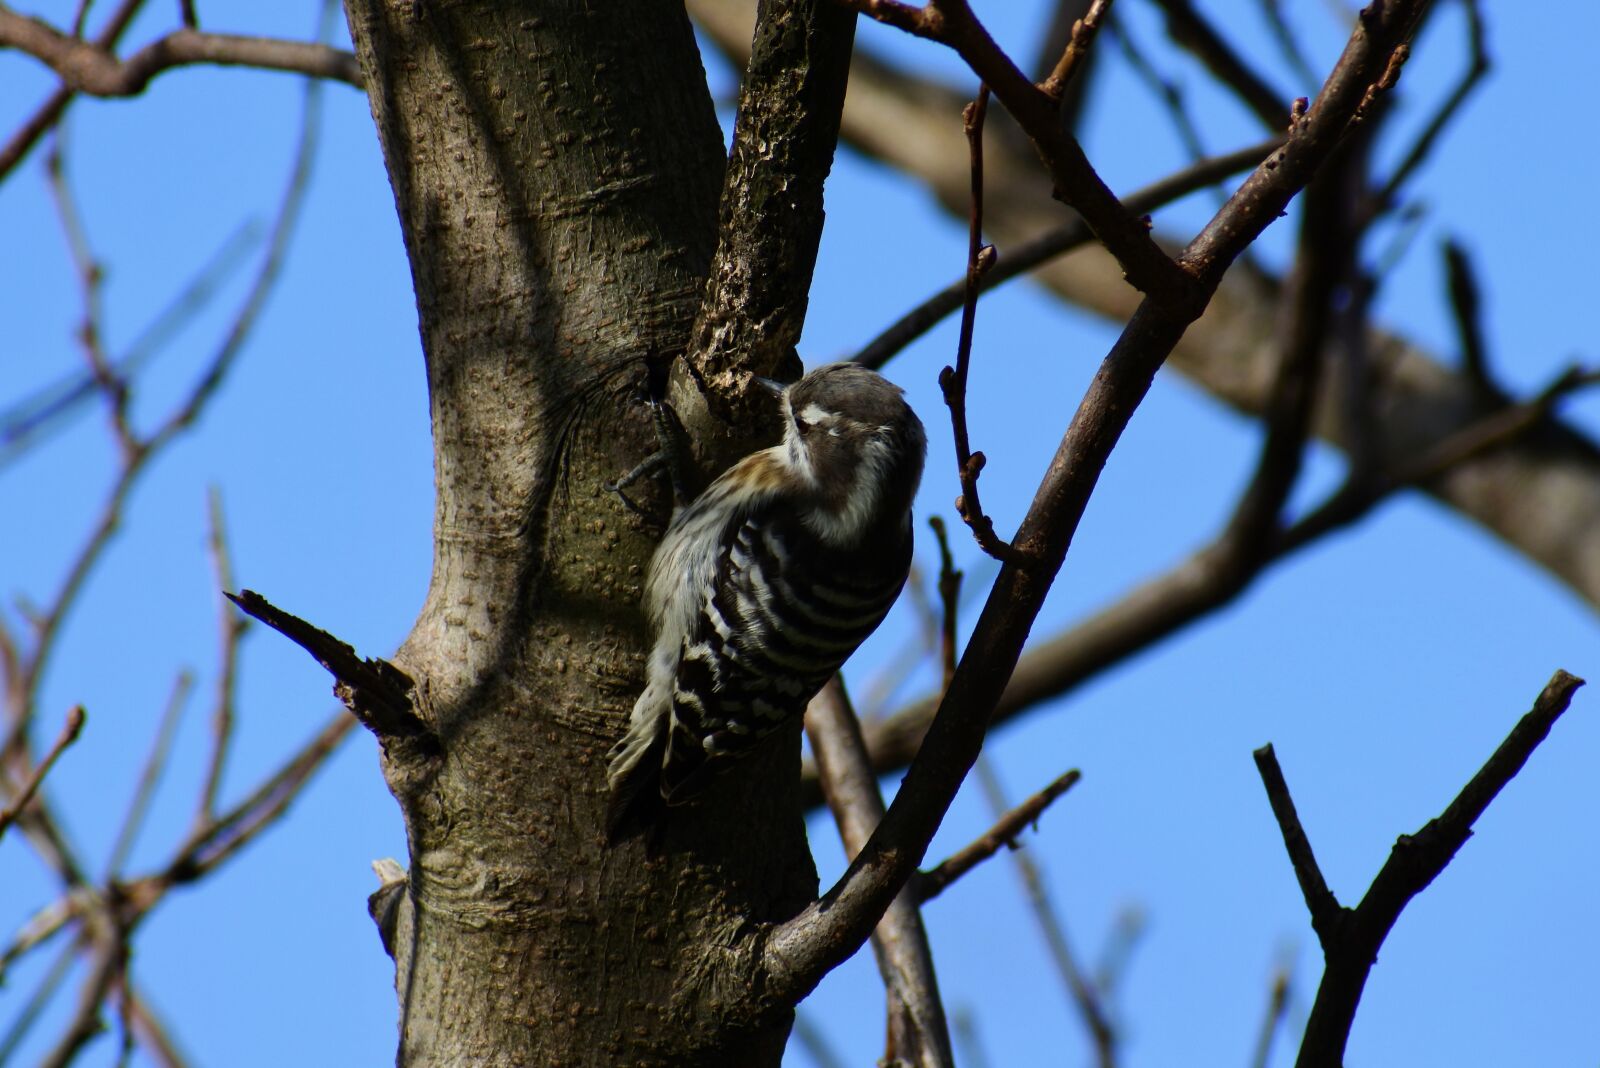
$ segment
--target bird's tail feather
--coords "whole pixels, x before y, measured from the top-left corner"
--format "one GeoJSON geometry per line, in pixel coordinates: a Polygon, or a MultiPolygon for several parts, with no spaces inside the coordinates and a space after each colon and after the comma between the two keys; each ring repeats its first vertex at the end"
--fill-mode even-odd
{"type": "Polygon", "coordinates": [[[662,762],[666,744],[666,724],[663,718],[657,718],[643,729],[633,729],[612,749],[608,771],[611,794],[606,817],[607,842],[614,844],[657,823],[664,807],[659,785],[662,762]]]}

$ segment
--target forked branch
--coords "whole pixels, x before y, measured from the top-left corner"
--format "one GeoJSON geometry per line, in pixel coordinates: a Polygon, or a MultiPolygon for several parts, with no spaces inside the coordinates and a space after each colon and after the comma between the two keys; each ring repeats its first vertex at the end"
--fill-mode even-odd
{"type": "Polygon", "coordinates": [[[0,47],[14,48],[31,55],[52,68],[72,91],[103,97],[122,97],[140,94],[157,75],[175,67],[199,64],[249,67],[297,73],[362,86],[354,54],[317,43],[202,32],[184,27],[152,42],[125,60],[120,60],[106,47],[66,35],[39,19],[25,17],[0,4],[0,47]]]}
{"type": "Polygon", "coordinates": [[[1401,836],[1359,904],[1353,909],[1341,907],[1320,871],[1270,744],[1254,755],[1327,962],[1296,1062],[1297,1068],[1335,1068],[1340,1064],[1363,988],[1381,946],[1407,904],[1443,871],[1472,833],[1472,826],[1507,783],[1517,774],[1566,709],[1583,680],[1558,669],[1526,715],[1442,813],[1414,834],[1401,836]]]}

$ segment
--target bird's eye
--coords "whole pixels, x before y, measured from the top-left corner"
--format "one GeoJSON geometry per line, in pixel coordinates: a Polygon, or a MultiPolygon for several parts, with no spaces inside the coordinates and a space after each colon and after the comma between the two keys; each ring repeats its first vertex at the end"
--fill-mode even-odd
{"type": "Polygon", "coordinates": [[[809,431],[812,424],[798,415],[794,415],[793,420],[797,430],[802,433],[809,431]]]}

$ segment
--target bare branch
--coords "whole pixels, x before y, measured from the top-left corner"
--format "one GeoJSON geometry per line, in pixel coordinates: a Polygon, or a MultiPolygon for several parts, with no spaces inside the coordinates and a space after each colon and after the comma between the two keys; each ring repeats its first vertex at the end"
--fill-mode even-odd
{"type": "Polygon", "coordinates": [[[1381,946],[1407,904],[1442,872],[1471,834],[1473,825],[1505,785],[1514,778],[1566,709],[1583,680],[1558,670],[1528,711],[1493,754],[1441,814],[1414,834],[1400,837],[1358,906],[1342,910],[1322,879],[1269,744],[1255,755],[1296,873],[1311,909],[1313,925],[1323,945],[1326,965],[1296,1061],[1297,1068],[1336,1068],[1342,1063],[1349,1032],[1366,981],[1381,946]]]}
{"type": "Polygon", "coordinates": [[[1059,101],[1067,87],[1086,62],[1096,34],[1107,17],[1110,7],[1110,0],[1093,0],[1083,18],[1074,21],[1068,42],[1051,73],[1039,87],[1052,99],[1059,101]]]}
{"type": "Polygon", "coordinates": [[[0,1038],[0,1064],[9,1064],[12,1055],[20,1046],[70,974],[80,950],[74,943],[62,947],[23,1005],[12,1019],[6,1032],[0,1038]]]}
{"type": "MultiPolygon", "coordinates": [[[[1004,565],[922,747],[883,822],[837,884],[821,900],[770,931],[764,948],[768,982],[763,997],[791,1005],[860,944],[917,866],[946,809],[980,749],[990,716],[1020,655],[1023,642],[1065,555],[1103,466],[1158,369],[1206,303],[1170,292],[1146,296],[1102,365],[1068,429],[1013,543],[1030,566],[1004,565]]],[[[1407,40],[1427,0],[1402,1],[1368,9],[1314,105],[1290,133],[1287,143],[1255,171],[1183,253],[1183,269],[1210,295],[1233,260],[1270,224],[1328,156],[1378,92],[1393,84],[1407,40]]]]}
{"type": "Polygon", "coordinates": [[[987,832],[931,869],[921,873],[915,883],[923,903],[932,900],[963,875],[995,854],[1002,848],[1019,849],[1017,840],[1024,831],[1035,825],[1045,809],[1080,780],[1081,774],[1076,768],[1068,771],[1000,817],[987,832]]]}
{"type": "MultiPolygon", "coordinates": [[[[55,127],[76,95],[70,87],[62,86],[57,88],[0,149],[0,179],[4,178],[23,159],[44,134],[55,127]]],[[[94,46],[104,52],[114,48],[143,5],[144,0],[123,0],[94,42],[94,46]]]]}
{"type": "Polygon", "coordinates": [[[1136,41],[1132,31],[1125,21],[1120,21],[1107,28],[1132,71],[1156,98],[1171,121],[1182,146],[1193,162],[1206,157],[1203,137],[1189,106],[1187,94],[1182,84],[1161,72],[1136,41]]]}
{"type": "Polygon", "coordinates": [[[714,405],[743,396],[752,376],[790,375],[798,366],[794,348],[800,337],[822,225],[822,191],[833,159],[855,31],[855,15],[829,0],[762,0],[751,54],[742,84],[733,144],[720,202],[719,243],[693,331],[688,363],[696,382],[714,405]]]}
{"type": "Polygon", "coordinates": [[[1284,18],[1281,0],[1257,0],[1264,18],[1285,60],[1302,85],[1309,86],[1316,82],[1316,77],[1298,41],[1284,18]]]}
{"type": "Polygon", "coordinates": [[[101,1011],[108,996],[126,967],[128,952],[126,931],[108,909],[100,909],[91,916],[90,931],[89,970],[80,987],[77,1002],[69,1023],[56,1043],[39,1062],[39,1068],[68,1068],[86,1045],[102,1032],[101,1011]]]}
{"type": "Polygon", "coordinates": [[[989,94],[987,87],[980,87],[977,99],[964,110],[963,121],[969,147],[971,182],[968,255],[963,296],[963,305],[955,367],[945,367],[938,377],[943,397],[950,410],[961,495],[955,501],[956,509],[984,551],[1001,562],[1016,558],[1012,548],[994,532],[992,520],[983,512],[977,484],[986,460],[981,452],[971,451],[966,414],[966,398],[980,277],[995,263],[995,249],[982,243],[983,179],[983,131],[989,94]]]}
{"type": "Polygon", "coordinates": [[[129,853],[142,827],[155,791],[166,766],[177,727],[193,686],[193,675],[184,670],[177,677],[158,725],[152,745],[106,863],[107,881],[120,879],[129,853]]]}
{"type": "Polygon", "coordinates": [[[1348,911],[1341,906],[1327,884],[1299,818],[1272,745],[1268,744],[1252,753],[1261,777],[1275,818],[1279,825],[1290,860],[1309,912],[1313,928],[1325,949],[1337,941],[1348,911]]]}
{"type": "Polygon", "coordinates": [[[796,1013],[793,1030],[794,1037],[810,1059],[815,1068],[846,1068],[846,1063],[833,1048],[820,1028],[812,1022],[808,1014],[803,1010],[796,1013]]]}
{"type": "Polygon", "coordinates": [[[1036,85],[1000,50],[964,0],[931,0],[923,9],[887,0],[841,0],[864,14],[915,34],[943,43],[955,50],[989,88],[1029,136],[1051,176],[1058,197],[1077,211],[1121,264],[1130,283],[1140,290],[1178,304],[1192,304],[1201,297],[1193,278],[1175,264],[1153,241],[1146,221],[1134,216],[1115,197],[1096,173],[1075,138],[1058,121],[1056,101],[1036,85]]]}
{"type": "Polygon", "coordinates": [[[40,20],[26,17],[0,5],[0,45],[30,54],[56,71],[68,89],[97,97],[138,96],[155,76],[176,67],[199,64],[248,67],[289,72],[338,81],[360,88],[362,83],[354,55],[317,43],[199,32],[187,26],[158,39],[121,62],[107,48],[67,36],[40,20]]]}
{"type": "Polygon", "coordinates": [[[1455,86],[1423,129],[1391,176],[1372,198],[1374,211],[1386,211],[1392,207],[1400,190],[1421,164],[1429,158],[1440,136],[1459,113],[1466,100],[1492,69],[1487,52],[1484,28],[1478,0],[1463,0],[1468,36],[1468,66],[1455,86]]]}
{"type": "Polygon", "coordinates": [[[1270,986],[1268,1004],[1263,1017],[1250,1063],[1251,1068],[1269,1068],[1271,1051],[1274,1039],[1281,1028],[1288,1008],[1291,985],[1291,975],[1287,966],[1275,969],[1270,986]]]}
{"type": "Polygon", "coordinates": [[[4,808],[0,808],[0,837],[5,832],[32,800],[47,775],[66,748],[76,741],[87,717],[82,706],[75,706],[68,712],[64,726],[51,747],[26,780],[13,795],[11,801],[4,808]]]}
{"type": "Polygon", "coordinates": [[[381,738],[415,738],[429,735],[429,728],[412,703],[413,680],[393,664],[380,658],[360,658],[352,647],[302,619],[278,608],[254,591],[245,590],[240,594],[225,593],[226,597],[242,611],[277,631],[305,650],[336,678],[335,691],[362,723],[381,738]]]}
{"type": "Polygon", "coordinates": [[[1168,33],[1175,42],[1198,58],[1214,76],[1252,110],[1265,127],[1273,130],[1282,128],[1289,115],[1288,96],[1275,89],[1238,54],[1221,34],[1202,17],[1189,0],[1153,0],[1166,16],[1168,33]]]}
{"type": "Polygon", "coordinates": [[[171,859],[155,874],[129,882],[125,895],[142,911],[148,911],[172,886],[192,882],[219,866],[275,822],[297,798],[311,778],[352,731],[355,720],[344,714],[332,717],[302,748],[240,801],[203,828],[193,831],[171,859]]]}
{"type": "MultiPolygon", "coordinates": [[[[31,951],[44,945],[70,926],[81,914],[86,891],[76,888],[38,911],[24,923],[0,956],[0,983],[4,982],[8,970],[13,963],[31,951]]],[[[0,1065],[5,1063],[4,1057],[0,1055],[0,1065]]]]}
{"type": "Polygon", "coordinates": [[[218,596],[219,658],[220,662],[213,704],[211,750],[196,811],[196,822],[200,823],[213,817],[232,738],[235,710],[239,654],[241,641],[248,628],[246,619],[233,612],[225,593],[234,585],[220,492],[213,486],[208,495],[209,549],[218,596]]]}
{"type": "MultiPolygon", "coordinates": [[[[1276,138],[1221,156],[1203,160],[1129,195],[1124,202],[1130,211],[1146,214],[1235,174],[1255,167],[1283,144],[1283,137],[1276,138]]],[[[965,274],[900,317],[853,356],[852,360],[877,369],[952,312],[962,308],[966,292],[965,274]]],[[[1094,240],[1094,235],[1082,220],[1075,220],[1021,244],[1010,247],[1003,259],[999,259],[980,276],[980,293],[985,293],[1007,281],[1094,240]]]]}
{"type": "MultiPolygon", "coordinates": [[[[135,373],[160,351],[175,332],[198,316],[261,239],[259,225],[250,220],[236,229],[168,306],[158,313],[127,348],[126,353],[110,362],[110,370],[117,380],[130,384],[135,373]]],[[[46,432],[65,423],[97,390],[96,376],[92,368],[85,372],[76,372],[47,385],[0,413],[0,467],[20,456],[46,432]]]]}
{"type": "Polygon", "coordinates": [[[1448,292],[1459,344],[1462,370],[1484,401],[1504,400],[1504,394],[1495,381],[1490,365],[1482,327],[1480,291],[1470,257],[1464,247],[1452,239],[1446,239],[1442,251],[1446,269],[1448,292]]]}
{"type": "MultiPolygon", "coordinates": [[[[907,1063],[918,1068],[937,1068],[954,1064],[947,1024],[916,892],[909,885],[891,904],[873,933],[873,945],[889,998],[889,1048],[882,1063],[907,1063]]],[[[869,765],[860,730],[839,678],[835,676],[808,705],[805,723],[827,796],[848,855],[857,854],[884,815],[884,803],[869,765]]]]}
{"type": "MultiPolygon", "coordinates": [[[[1092,1043],[1098,1068],[1115,1068],[1118,1057],[1118,1037],[1097,991],[1085,975],[1071,948],[1064,923],[1048,897],[1039,868],[1025,850],[1013,850],[1009,856],[1023,886],[1033,916],[1057,971],[1092,1043]]],[[[1002,785],[991,764],[980,756],[975,766],[976,776],[993,812],[997,815],[1006,812],[1009,803],[1002,785]]]]}
{"type": "Polygon", "coordinates": [[[137,987],[125,983],[122,994],[138,1042],[160,1068],[186,1068],[188,1062],[179,1049],[169,1029],[137,987]]]}

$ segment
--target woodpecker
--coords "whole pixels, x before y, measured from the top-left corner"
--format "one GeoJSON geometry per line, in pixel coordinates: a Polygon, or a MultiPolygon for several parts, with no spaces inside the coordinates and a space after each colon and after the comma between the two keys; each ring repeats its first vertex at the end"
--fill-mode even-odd
{"type": "Polygon", "coordinates": [[[777,390],[784,435],[779,444],[744,457],[674,515],[645,577],[644,606],[654,634],[645,688],[633,708],[627,733],[610,751],[608,837],[615,842],[629,825],[646,823],[659,802],[678,805],[699,793],[717,771],[803,711],[809,700],[882,620],[906,581],[912,553],[911,505],[921,477],[926,448],[924,428],[897,387],[867,368],[841,362],[821,367],[777,390]]]}

